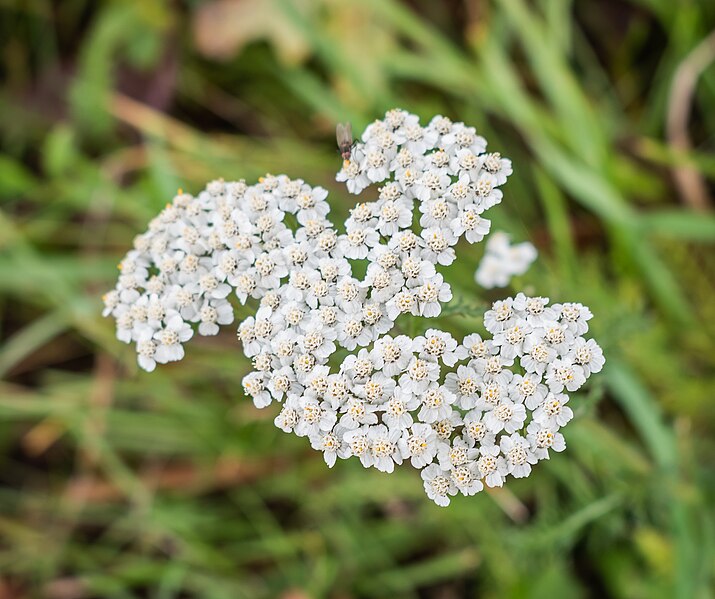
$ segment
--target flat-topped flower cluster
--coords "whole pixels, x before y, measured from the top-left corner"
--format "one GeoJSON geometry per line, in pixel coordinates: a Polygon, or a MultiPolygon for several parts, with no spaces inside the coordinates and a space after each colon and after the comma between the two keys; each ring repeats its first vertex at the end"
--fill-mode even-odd
{"type": "Polygon", "coordinates": [[[566,446],[559,429],[571,419],[567,392],[574,391],[603,366],[603,354],[594,341],[584,339],[591,313],[581,304],[548,304],[548,299],[518,296],[496,303],[484,316],[491,340],[472,334],[460,342],[447,333],[433,328],[416,337],[390,333],[401,315],[436,317],[453,293],[435,266],[452,264],[459,238],[478,243],[489,232],[490,222],[481,215],[503,199],[499,188],[511,173],[511,163],[496,153],[486,153],[486,141],[471,127],[437,116],[424,128],[412,114],[394,109],[367,128],[337,177],[355,194],[372,184],[380,184],[378,201],[355,205],[340,234],[328,218],[327,191],[284,176],[266,176],[256,183],[214,181],[196,197],[181,193],[150,224],[121,263],[116,289],[105,296],[105,313],[116,318],[118,339],[136,345],[139,364],[144,370],[184,357],[183,345],[193,334],[212,335],[235,318],[231,294],[241,303],[257,299],[257,312],[238,325],[238,336],[254,368],[243,380],[243,389],[259,408],[281,403],[275,426],[308,439],[331,467],[338,458],[357,457],[363,465],[387,472],[406,461],[421,469],[427,495],[442,506],[457,492],[470,496],[486,486],[501,486],[507,476],[527,477],[533,463],[566,446]],[[354,260],[368,260],[365,277],[353,276],[354,260]]]}

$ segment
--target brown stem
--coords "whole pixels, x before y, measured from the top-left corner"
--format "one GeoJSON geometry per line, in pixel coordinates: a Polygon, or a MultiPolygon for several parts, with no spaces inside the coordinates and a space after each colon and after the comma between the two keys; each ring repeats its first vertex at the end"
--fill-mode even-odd
{"type": "MultiPolygon", "coordinates": [[[[684,152],[690,152],[692,145],[688,130],[688,125],[692,102],[698,80],[703,71],[715,60],[715,29],[693,49],[680,64],[676,70],[670,90],[667,118],[667,132],[668,140],[672,148],[684,152]]],[[[672,166],[672,170],[676,185],[685,203],[697,211],[708,211],[712,204],[704,179],[698,170],[688,165],[672,166]]]]}

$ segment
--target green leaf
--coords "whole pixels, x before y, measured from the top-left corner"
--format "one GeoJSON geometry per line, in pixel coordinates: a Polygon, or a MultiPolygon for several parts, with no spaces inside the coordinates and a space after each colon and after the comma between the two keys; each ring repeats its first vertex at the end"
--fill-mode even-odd
{"type": "Polygon", "coordinates": [[[64,174],[77,158],[76,137],[74,131],[69,124],[59,123],[54,129],[50,131],[44,142],[42,156],[44,171],[50,176],[56,177],[64,174]]]}
{"type": "Polygon", "coordinates": [[[7,340],[0,351],[0,378],[6,375],[16,364],[48,342],[53,338],[68,328],[68,315],[64,309],[57,309],[33,321],[7,340]]]}
{"type": "Polygon", "coordinates": [[[26,193],[36,185],[36,181],[34,177],[27,168],[10,157],[0,155],[0,197],[13,198],[19,195],[26,193]]]}
{"type": "Polygon", "coordinates": [[[641,214],[639,221],[639,227],[645,235],[690,241],[715,242],[715,215],[708,213],[696,213],[679,209],[665,209],[641,214]]]}
{"type": "Polygon", "coordinates": [[[675,470],[677,463],[677,455],[672,433],[666,426],[663,421],[661,408],[649,391],[630,370],[628,366],[614,357],[610,356],[602,374],[605,378],[611,392],[629,417],[632,424],[638,432],[659,467],[671,473],[675,470]]]}

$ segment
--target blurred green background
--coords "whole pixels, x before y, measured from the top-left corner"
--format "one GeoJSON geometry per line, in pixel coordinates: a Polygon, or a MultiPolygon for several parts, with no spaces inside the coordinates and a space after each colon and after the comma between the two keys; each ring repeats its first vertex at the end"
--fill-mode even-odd
{"type": "Polygon", "coordinates": [[[715,218],[711,210],[715,162],[715,2],[691,0],[410,0],[17,1],[1,0],[0,5],[0,545],[0,598],[112,598],[369,598],[713,597],[715,585],[715,408],[715,218]],[[334,122],[350,120],[357,131],[395,105],[429,118],[438,112],[473,125],[516,166],[502,205],[490,212],[496,226],[537,244],[541,259],[513,288],[478,297],[471,277],[483,247],[460,247],[460,259],[448,274],[457,296],[440,322],[458,334],[477,329],[486,302],[522,289],[563,301],[582,301],[595,312],[592,333],[606,350],[607,366],[573,401],[577,416],[565,431],[569,449],[502,490],[454,500],[445,510],[425,498],[418,473],[406,467],[389,476],[343,460],[331,471],[306,442],[273,428],[274,409],[258,411],[241,394],[240,379],[247,368],[231,326],[219,337],[192,340],[184,363],[138,373],[132,349],[115,340],[112,322],[100,318],[100,294],[114,285],[117,261],[179,186],[196,193],[213,177],[254,180],[266,172],[287,174],[330,188],[334,212],[342,217],[355,200],[332,180],[341,162],[334,148],[334,122]]]}

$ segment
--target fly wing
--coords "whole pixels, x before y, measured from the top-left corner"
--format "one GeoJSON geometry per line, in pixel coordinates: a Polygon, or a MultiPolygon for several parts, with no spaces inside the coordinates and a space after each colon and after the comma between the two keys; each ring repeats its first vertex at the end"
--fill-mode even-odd
{"type": "Polygon", "coordinates": [[[336,136],[338,147],[350,146],[352,143],[352,136],[351,125],[348,121],[347,123],[338,123],[336,127],[336,136]]]}

